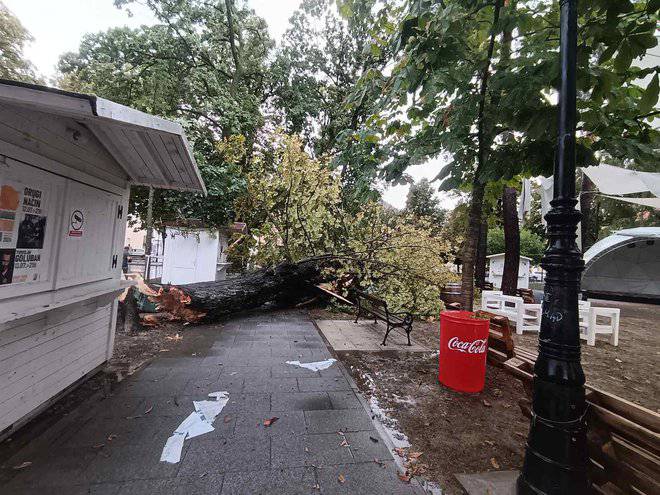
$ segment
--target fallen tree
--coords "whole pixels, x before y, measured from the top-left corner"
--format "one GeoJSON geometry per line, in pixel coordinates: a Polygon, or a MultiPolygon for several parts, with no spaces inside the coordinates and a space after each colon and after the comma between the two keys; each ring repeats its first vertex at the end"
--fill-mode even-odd
{"type": "Polygon", "coordinates": [[[149,298],[158,304],[159,310],[169,314],[171,320],[202,321],[210,322],[219,320],[232,314],[260,307],[270,302],[279,307],[290,307],[308,298],[315,285],[323,281],[323,269],[331,263],[333,256],[320,256],[305,259],[298,262],[286,262],[250,273],[244,276],[215,282],[207,282],[176,286],[165,287],[155,296],[149,298]]]}

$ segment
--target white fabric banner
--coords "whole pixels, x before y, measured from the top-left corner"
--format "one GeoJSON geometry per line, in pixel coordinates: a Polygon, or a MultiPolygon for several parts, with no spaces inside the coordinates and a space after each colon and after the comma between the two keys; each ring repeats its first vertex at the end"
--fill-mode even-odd
{"type": "Polygon", "coordinates": [[[650,198],[628,197],[613,196],[607,195],[603,195],[606,197],[622,201],[639,205],[651,207],[656,209],[660,209],[660,198],[650,198]]]}
{"type": "Polygon", "coordinates": [[[529,212],[531,208],[531,183],[530,179],[523,179],[519,205],[518,206],[518,216],[521,226],[524,222],[525,214],[529,212]]]}
{"type": "Polygon", "coordinates": [[[601,164],[601,165],[582,168],[582,170],[594,183],[600,192],[607,195],[620,195],[637,193],[650,191],[656,196],[660,196],[660,173],[639,172],[609,165],[601,164]]]}

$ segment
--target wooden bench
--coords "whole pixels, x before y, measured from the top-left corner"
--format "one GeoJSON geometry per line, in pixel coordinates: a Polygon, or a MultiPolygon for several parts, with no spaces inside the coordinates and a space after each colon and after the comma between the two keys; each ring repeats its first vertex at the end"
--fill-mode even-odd
{"type": "Polygon", "coordinates": [[[492,313],[485,311],[479,310],[474,313],[479,317],[489,318],[488,360],[494,364],[501,364],[514,356],[514,344],[512,336],[512,330],[510,326],[508,318],[492,313]]]}
{"type": "MultiPolygon", "coordinates": [[[[628,401],[624,399],[586,384],[587,416],[589,461],[590,477],[594,493],[613,495],[632,493],[650,495],[660,493],[660,414],[628,401]]],[[[515,349],[515,357],[504,362],[504,368],[522,381],[528,397],[519,402],[524,415],[531,416],[531,400],[533,376],[533,369],[537,356],[536,352],[523,349],[515,349]]]]}
{"type": "Polygon", "coordinates": [[[408,344],[411,347],[410,334],[412,330],[413,317],[411,313],[405,312],[393,312],[388,309],[387,302],[370,294],[357,290],[353,292],[356,300],[357,311],[355,321],[356,324],[360,315],[369,315],[374,318],[374,324],[380,320],[385,322],[387,326],[382,345],[385,346],[387,338],[391,330],[395,328],[403,328],[407,334],[408,344]]]}

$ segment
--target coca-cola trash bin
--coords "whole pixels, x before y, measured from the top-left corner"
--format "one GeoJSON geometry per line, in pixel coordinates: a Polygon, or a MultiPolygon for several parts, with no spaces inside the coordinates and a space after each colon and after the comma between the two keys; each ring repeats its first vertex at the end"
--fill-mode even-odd
{"type": "Polygon", "coordinates": [[[479,392],[484,388],[489,326],[489,320],[475,317],[475,313],[468,311],[442,311],[440,317],[439,382],[452,389],[463,392],[479,392]]]}

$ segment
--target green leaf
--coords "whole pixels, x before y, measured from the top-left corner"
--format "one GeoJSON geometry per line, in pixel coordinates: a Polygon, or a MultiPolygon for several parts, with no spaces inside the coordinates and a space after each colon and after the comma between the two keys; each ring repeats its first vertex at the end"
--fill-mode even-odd
{"type": "Polygon", "coordinates": [[[352,2],[346,1],[337,0],[337,7],[339,12],[341,16],[345,18],[349,18],[353,16],[353,13],[352,2]]]}
{"type": "Polygon", "coordinates": [[[616,44],[612,44],[600,55],[598,63],[601,64],[611,59],[615,52],[616,52],[617,46],[616,44]]]}
{"type": "Polygon", "coordinates": [[[640,114],[645,114],[651,112],[657,103],[658,102],[659,92],[660,87],[659,84],[659,77],[657,72],[646,89],[639,102],[638,110],[640,114]]]}
{"type": "Polygon", "coordinates": [[[628,41],[624,41],[619,48],[618,53],[614,61],[614,65],[615,69],[619,72],[623,72],[627,70],[630,66],[632,62],[633,58],[633,51],[631,46],[628,41]]]}

